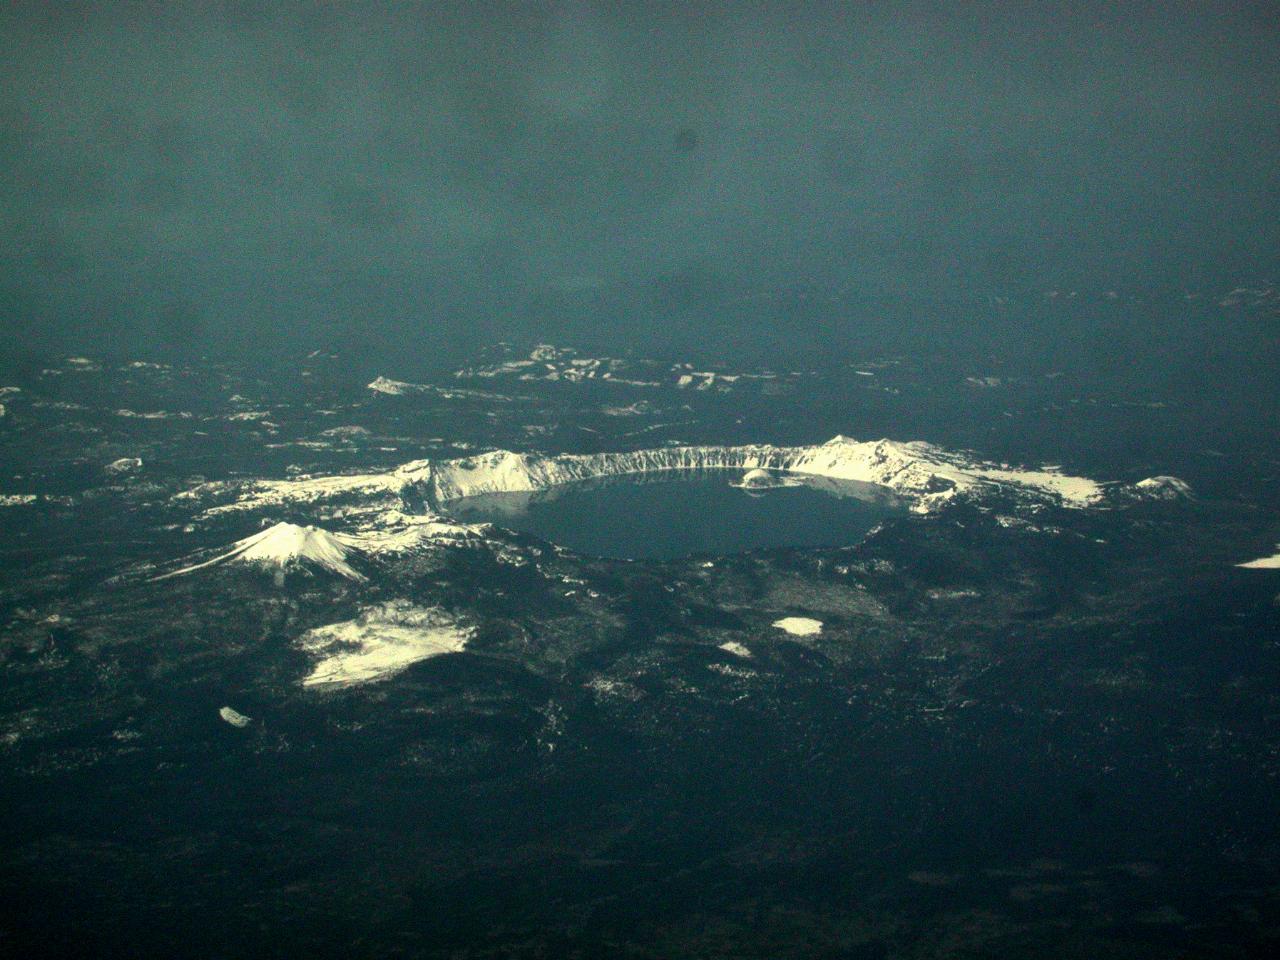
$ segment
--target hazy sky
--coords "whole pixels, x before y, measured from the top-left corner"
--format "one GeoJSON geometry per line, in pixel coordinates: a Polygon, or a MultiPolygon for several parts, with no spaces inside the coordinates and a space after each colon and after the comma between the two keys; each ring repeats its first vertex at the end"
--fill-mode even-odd
{"type": "Polygon", "coordinates": [[[312,346],[448,357],[494,338],[592,340],[636,347],[685,341],[702,328],[718,343],[756,334],[781,343],[828,323],[857,324],[860,298],[981,298],[1066,285],[1092,290],[1205,289],[1275,274],[1280,193],[1280,11],[1268,4],[639,4],[69,3],[6,4],[0,28],[0,317],[24,349],[275,352],[312,346]]]}

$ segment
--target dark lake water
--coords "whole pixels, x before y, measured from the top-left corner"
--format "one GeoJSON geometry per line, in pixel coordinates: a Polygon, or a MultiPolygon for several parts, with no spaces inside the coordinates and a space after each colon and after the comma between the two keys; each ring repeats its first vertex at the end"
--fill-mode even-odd
{"type": "Polygon", "coordinates": [[[530,533],[576,551],[597,556],[638,559],[668,559],[700,553],[728,554],[763,548],[837,546],[855,543],[875,524],[898,510],[885,500],[858,499],[872,494],[873,488],[863,485],[824,489],[805,486],[776,487],[749,493],[730,484],[741,477],[741,471],[675,472],[570,485],[536,493],[496,494],[452,500],[446,506],[450,514],[468,522],[491,522],[507,528],[530,533]]]}

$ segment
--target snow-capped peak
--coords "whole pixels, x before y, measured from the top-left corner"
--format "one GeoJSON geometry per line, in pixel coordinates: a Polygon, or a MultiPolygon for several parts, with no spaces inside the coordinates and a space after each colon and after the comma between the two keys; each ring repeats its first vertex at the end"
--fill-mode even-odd
{"type": "Polygon", "coordinates": [[[285,566],[301,560],[306,560],[354,579],[364,579],[345,561],[352,549],[340,536],[316,526],[299,526],[291,523],[281,522],[236,544],[242,549],[237,558],[243,562],[285,566]]]}
{"type": "Polygon", "coordinates": [[[348,564],[348,557],[355,551],[346,536],[332,533],[320,527],[280,522],[251,536],[236,542],[230,550],[207,561],[180,569],[155,579],[164,579],[193,572],[224,562],[248,563],[283,569],[306,563],[334,572],[354,580],[365,580],[364,576],[348,564]]]}

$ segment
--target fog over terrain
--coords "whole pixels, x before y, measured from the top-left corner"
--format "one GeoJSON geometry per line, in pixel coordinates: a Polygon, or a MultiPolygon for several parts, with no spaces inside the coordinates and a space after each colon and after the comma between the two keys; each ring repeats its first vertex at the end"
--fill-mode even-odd
{"type": "MultiPolygon", "coordinates": [[[[286,357],[321,347],[410,368],[445,365],[494,340],[566,342],[597,350],[801,357],[852,347],[992,344],[1031,356],[1144,351],[1167,334],[1171,305],[1216,303],[1234,286],[1276,279],[1280,85],[1273,4],[477,4],[49,3],[6,3],[0,25],[0,334],[28,354],[74,351],[143,356],[286,357]],[[1045,307],[1051,293],[1079,293],[1070,313],[1045,307]]],[[[1251,352],[1276,340],[1274,314],[1226,334],[1209,308],[1182,306],[1176,341],[1251,352]]]]}

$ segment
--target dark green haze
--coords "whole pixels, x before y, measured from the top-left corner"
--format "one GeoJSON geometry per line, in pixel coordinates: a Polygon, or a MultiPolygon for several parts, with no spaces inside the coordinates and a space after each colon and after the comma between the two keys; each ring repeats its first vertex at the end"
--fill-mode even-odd
{"type": "MultiPolygon", "coordinates": [[[[693,350],[722,356],[965,339],[986,329],[1051,350],[1078,339],[1073,319],[1049,318],[1038,305],[1049,290],[1079,290],[1079,303],[1216,300],[1234,284],[1276,278],[1280,151],[1279,12],[1265,4],[625,4],[101,3],[8,3],[0,21],[0,307],[4,337],[21,351],[100,351],[121,355],[289,356],[319,347],[422,366],[448,362],[491,340],[552,340],[617,351],[693,350]]],[[[1155,308],[1125,317],[1130,342],[1140,346],[1161,321],[1155,308]]]]}

